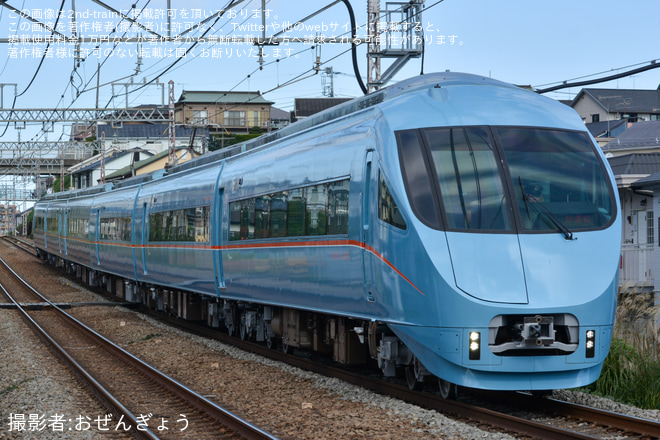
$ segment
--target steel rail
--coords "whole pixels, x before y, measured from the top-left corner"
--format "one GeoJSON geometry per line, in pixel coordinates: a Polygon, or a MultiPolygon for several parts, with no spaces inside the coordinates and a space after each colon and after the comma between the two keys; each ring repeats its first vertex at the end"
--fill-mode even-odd
{"type": "MultiPolygon", "coordinates": [[[[161,385],[221,424],[249,440],[278,440],[275,436],[255,426],[166,375],[115,344],[61,309],[42,295],[18,275],[1,257],[0,263],[6,267],[23,285],[51,306],[54,310],[77,328],[86,333],[99,343],[129,364],[147,375],[161,385]]],[[[21,311],[22,315],[27,319],[31,327],[57,351],[74,370],[78,374],[82,376],[86,382],[99,392],[104,402],[108,402],[135,425],[139,425],[137,418],[117,400],[100,384],[90,375],[53,339],[13,299],[11,299],[21,311]]],[[[159,439],[148,430],[136,432],[144,439],[159,439]]],[[[10,299],[11,297],[0,283],[0,287],[10,299]]]]}
{"type": "MultiPolygon", "coordinates": [[[[160,319],[178,327],[206,337],[212,338],[247,351],[309,371],[319,374],[340,379],[357,386],[369,389],[377,393],[397,398],[428,409],[432,409],[444,414],[449,414],[485,423],[496,429],[552,440],[578,439],[583,440],[594,440],[600,438],[585,434],[513,416],[465,403],[452,400],[445,400],[432,394],[412,391],[404,386],[381,379],[369,377],[340,368],[321,364],[313,360],[295,356],[288,355],[280,351],[271,349],[255,342],[245,341],[211,329],[203,328],[191,323],[183,323],[175,318],[157,315],[160,319]]],[[[139,310],[151,314],[156,314],[142,306],[139,310]]]]}
{"type": "Polygon", "coordinates": [[[660,422],[621,414],[609,411],[554,399],[531,396],[525,393],[518,393],[510,398],[522,407],[529,408],[537,408],[541,410],[563,416],[570,416],[581,420],[598,423],[602,425],[645,436],[660,438],[660,422]]]}
{"type": "MultiPolygon", "coordinates": [[[[23,308],[0,283],[0,288],[3,292],[16,307],[20,312],[22,317],[37,335],[41,339],[51,347],[59,358],[71,369],[74,374],[82,380],[93,393],[109,410],[115,414],[122,414],[129,421],[137,427],[139,420],[97,381],[74,359],[69,355],[67,351],[50,336],[23,308]]],[[[134,435],[141,439],[150,440],[158,440],[157,436],[147,429],[144,431],[135,431],[134,435]]]]}
{"type": "Polygon", "coordinates": [[[24,241],[12,236],[4,236],[1,238],[5,241],[29,254],[34,257],[37,257],[36,252],[36,248],[32,245],[24,241]]]}

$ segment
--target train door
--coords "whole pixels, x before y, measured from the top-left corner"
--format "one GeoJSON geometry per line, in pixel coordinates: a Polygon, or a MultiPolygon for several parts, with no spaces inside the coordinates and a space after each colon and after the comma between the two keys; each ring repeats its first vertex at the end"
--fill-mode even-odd
{"type": "Polygon", "coordinates": [[[68,255],[67,243],[68,241],[68,219],[70,215],[71,209],[72,208],[68,207],[63,210],[63,218],[61,224],[62,232],[63,250],[64,256],[68,255]]]}
{"type": "Polygon", "coordinates": [[[220,296],[221,290],[225,289],[225,284],[224,269],[222,257],[222,247],[224,243],[223,236],[223,225],[224,203],[224,188],[220,188],[216,194],[215,211],[212,217],[216,219],[213,229],[214,231],[212,247],[216,290],[217,295],[220,296]]]}
{"type": "Polygon", "coordinates": [[[58,236],[59,250],[60,254],[64,254],[65,245],[64,240],[64,209],[59,208],[61,209],[58,209],[58,236]]]}
{"type": "Polygon", "coordinates": [[[374,302],[373,285],[373,271],[372,264],[373,255],[370,251],[373,244],[373,234],[371,226],[372,220],[372,208],[376,199],[373,193],[376,187],[372,182],[374,170],[373,162],[374,154],[373,149],[368,149],[365,158],[364,172],[362,202],[362,217],[361,240],[364,246],[362,254],[365,292],[367,301],[374,302]]]}
{"type": "Polygon", "coordinates": [[[143,228],[141,240],[141,256],[143,269],[143,273],[146,277],[148,274],[146,262],[146,248],[149,231],[149,218],[147,214],[147,203],[144,203],[142,213],[143,216],[142,221],[143,228]]]}
{"type": "Polygon", "coordinates": [[[100,228],[100,218],[101,208],[98,208],[93,211],[92,216],[93,220],[90,225],[90,234],[92,237],[92,241],[94,244],[94,254],[92,260],[92,265],[100,266],[99,238],[100,228]]]}

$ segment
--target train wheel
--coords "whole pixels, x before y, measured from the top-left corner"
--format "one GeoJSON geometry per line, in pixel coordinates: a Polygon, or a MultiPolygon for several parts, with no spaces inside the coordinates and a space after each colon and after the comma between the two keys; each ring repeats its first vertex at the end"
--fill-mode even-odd
{"type": "Polygon", "coordinates": [[[411,363],[405,367],[405,373],[407,384],[410,390],[415,391],[421,391],[424,387],[423,377],[420,373],[421,367],[417,358],[413,356],[411,363]]]}
{"type": "Polygon", "coordinates": [[[438,378],[438,382],[440,394],[441,398],[448,400],[453,400],[457,398],[457,385],[443,379],[438,378]]]}
{"type": "Polygon", "coordinates": [[[246,319],[245,312],[240,313],[239,324],[239,331],[241,340],[247,340],[248,338],[248,332],[246,324],[246,319]]]}

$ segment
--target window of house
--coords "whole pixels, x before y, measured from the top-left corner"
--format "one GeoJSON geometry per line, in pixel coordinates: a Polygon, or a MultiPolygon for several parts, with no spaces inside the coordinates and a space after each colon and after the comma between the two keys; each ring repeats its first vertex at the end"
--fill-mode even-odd
{"type": "Polygon", "coordinates": [[[591,121],[592,123],[599,122],[600,120],[600,115],[598,114],[592,114],[591,117],[591,121]]]}
{"type": "Polygon", "coordinates": [[[193,121],[192,119],[193,124],[208,124],[208,114],[207,110],[193,110],[193,121]]]}
{"type": "Polygon", "coordinates": [[[246,124],[245,118],[246,118],[246,111],[224,111],[224,121],[225,125],[230,126],[245,126],[246,124]]]}

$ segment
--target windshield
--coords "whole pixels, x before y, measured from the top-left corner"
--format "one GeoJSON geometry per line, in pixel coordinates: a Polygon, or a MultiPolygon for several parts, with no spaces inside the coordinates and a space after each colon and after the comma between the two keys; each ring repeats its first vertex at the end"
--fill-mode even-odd
{"type": "MultiPolygon", "coordinates": [[[[574,231],[599,229],[610,223],[615,211],[613,194],[602,164],[589,137],[585,133],[561,130],[518,127],[458,127],[454,128],[430,128],[397,133],[403,170],[408,195],[422,193],[418,179],[413,181],[411,176],[427,173],[433,177],[425,187],[428,194],[437,193],[435,199],[438,212],[442,213],[442,222],[447,229],[454,230],[514,232],[561,232],[569,238],[574,231]],[[430,167],[423,166],[425,159],[430,167]]],[[[408,197],[417,214],[429,209],[429,203],[416,207],[421,197],[408,197]]],[[[429,225],[439,227],[443,226],[422,218],[429,225]]]]}
{"type": "Polygon", "coordinates": [[[608,224],[613,216],[613,202],[603,168],[595,153],[588,137],[583,133],[554,130],[522,128],[496,128],[509,169],[524,230],[540,231],[558,229],[554,221],[549,221],[549,215],[540,215],[538,209],[530,209],[526,200],[539,204],[570,231],[600,228],[608,224]]]}
{"type": "Polygon", "coordinates": [[[509,218],[505,192],[494,149],[494,145],[486,128],[434,129],[425,130],[426,138],[431,150],[431,154],[436,171],[444,204],[444,208],[448,227],[453,229],[502,230],[510,230],[512,226],[509,218]]]}

